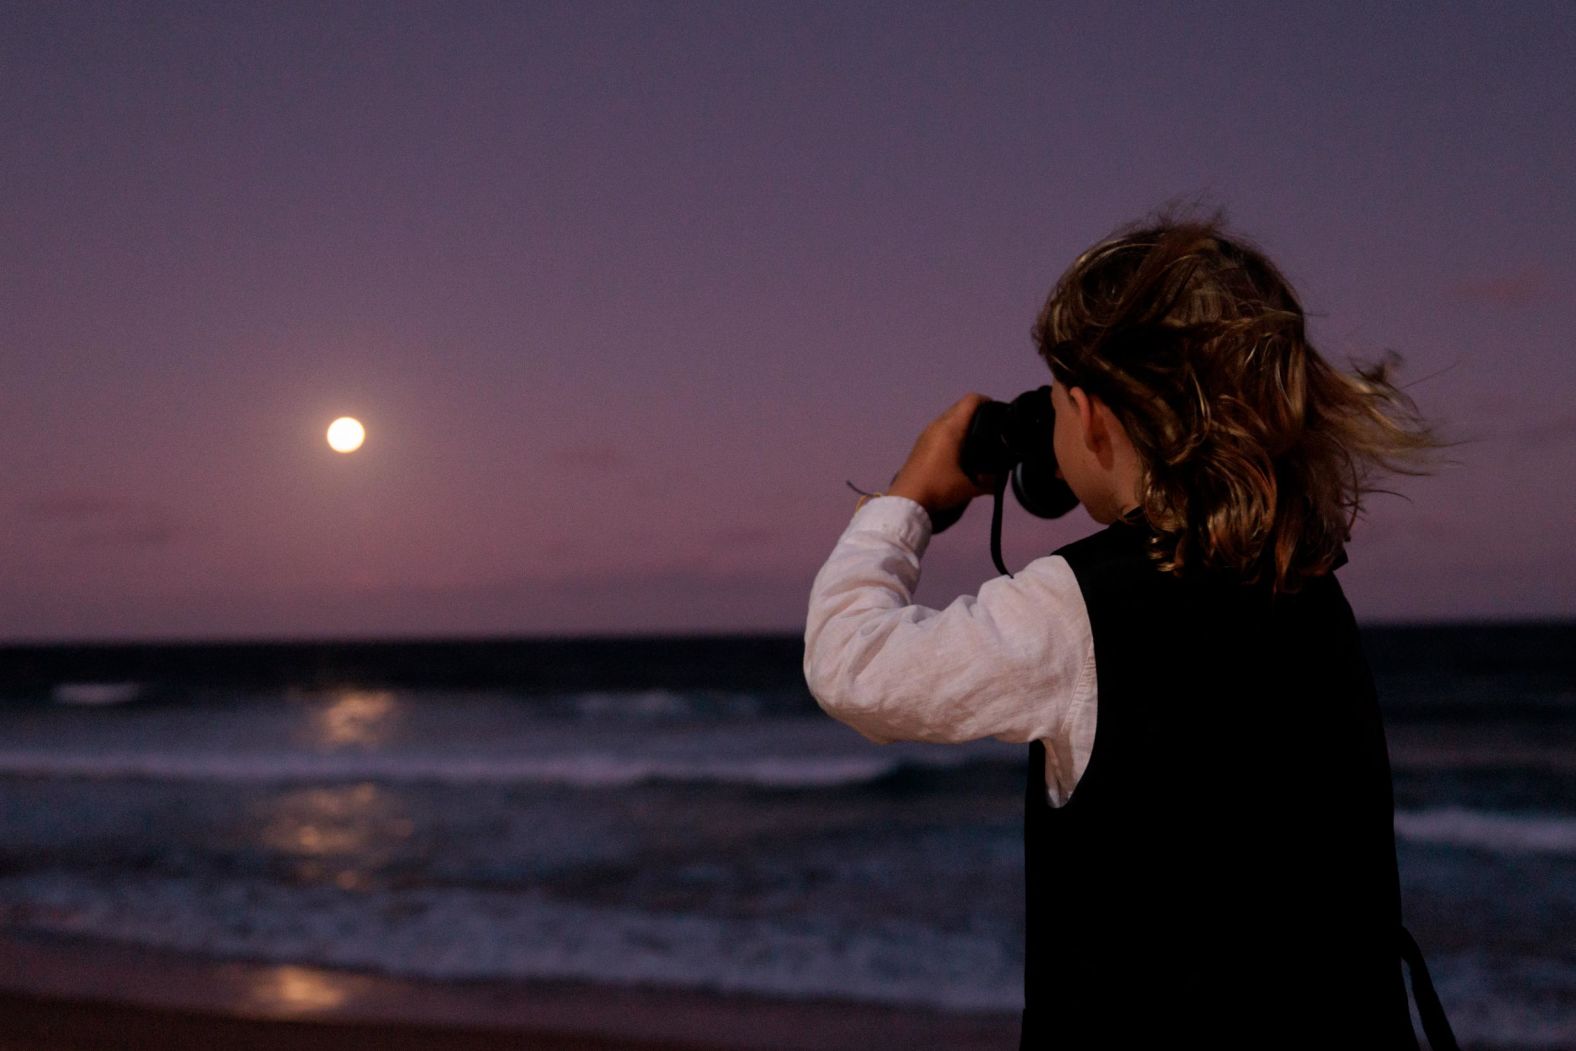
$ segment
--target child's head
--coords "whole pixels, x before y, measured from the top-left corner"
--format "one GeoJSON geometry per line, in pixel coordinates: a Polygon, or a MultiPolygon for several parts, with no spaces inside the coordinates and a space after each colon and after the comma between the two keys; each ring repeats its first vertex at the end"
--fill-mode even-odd
{"type": "Polygon", "coordinates": [[[1156,534],[1154,554],[1163,570],[1229,569],[1287,592],[1296,590],[1302,578],[1329,571],[1359,512],[1367,480],[1377,467],[1417,475],[1403,464],[1442,446],[1389,377],[1398,355],[1349,376],[1330,367],[1307,341],[1303,310],[1287,280],[1258,249],[1224,232],[1220,221],[1163,218],[1126,228],[1082,254],[1056,284],[1032,333],[1066,407],[1083,398],[1083,422],[1058,422],[1097,449],[1100,419],[1117,421],[1109,453],[1063,466],[1084,473],[1083,491],[1104,497],[1101,521],[1136,503],[1156,534]]]}

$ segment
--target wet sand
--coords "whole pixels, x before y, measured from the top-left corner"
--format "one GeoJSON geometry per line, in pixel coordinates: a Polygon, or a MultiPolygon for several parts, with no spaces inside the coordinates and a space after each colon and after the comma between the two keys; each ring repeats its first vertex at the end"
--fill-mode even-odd
{"type": "Polygon", "coordinates": [[[1017,1016],[966,1014],[821,1000],[794,1000],[749,995],[564,981],[461,983],[422,982],[334,969],[211,959],[120,945],[13,933],[0,936],[0,1051],[108,1051],[113,1048],[163,1051],[296,1049],[476,1051],[499,1048],[629,1051],[837,1051],[886,1047],[1005,1051],[1017,1046],[1017,1016]]]}

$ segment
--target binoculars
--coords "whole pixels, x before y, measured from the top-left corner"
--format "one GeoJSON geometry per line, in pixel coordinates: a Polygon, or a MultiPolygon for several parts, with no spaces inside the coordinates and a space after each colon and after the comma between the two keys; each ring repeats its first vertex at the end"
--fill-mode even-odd
{"type": "MultiPolygon", "coordinates": [[[[1003,493],[1009,483],[1019,504],[1032,515],[1048,519],[1063,516],[1079,503],[1066,481],[1058,477],[1053,441],[1054,414],[1049,384],[1020,394],[1010,402],[987,401],[979,405],[971,421],[960,454],[960,469],[980,486],[988,486],[995,479],[991,543],[992,560],[1003,575],[1011,576],[1003,563],[999,549],[1003,493]]],[[[940,533],[961,518],[967,504],[932,514],[933,533],[940,533]]]]}

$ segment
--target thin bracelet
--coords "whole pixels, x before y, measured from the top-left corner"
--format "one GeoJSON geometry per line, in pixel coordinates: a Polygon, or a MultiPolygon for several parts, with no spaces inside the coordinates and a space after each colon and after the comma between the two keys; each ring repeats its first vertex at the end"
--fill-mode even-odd
{"type": "Polygon", "coordinates": [[[846,481],[846,484],[855,491],[862,494],[861,498],[856,505],[856,513],[862,508],[867,500],[887,495],[882,492],[866,492],[853,485],[852,481],[846,481]]]}

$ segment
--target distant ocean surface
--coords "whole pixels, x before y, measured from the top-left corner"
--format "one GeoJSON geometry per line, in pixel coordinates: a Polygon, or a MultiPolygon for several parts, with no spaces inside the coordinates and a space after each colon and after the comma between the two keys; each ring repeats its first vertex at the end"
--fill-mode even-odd
{"type": "MultiPolygon", "coordinates": [[[[874,745],[821,713],[799,679],[800,640],[792,637],[348,646],[0,648],[0,929],[108,939],[229,958],[318,963],[437,980],[558,977],[1015,1012],[1023,1006],[1021,809],[1027,747],[988,741],[964,746],[874,745]]],[[[1576,624],[1364,629],[1386,715],[1393,764],[1404,906],[1459,1037],[1477,1047],[1576,1048],[1576,624]]]]}

